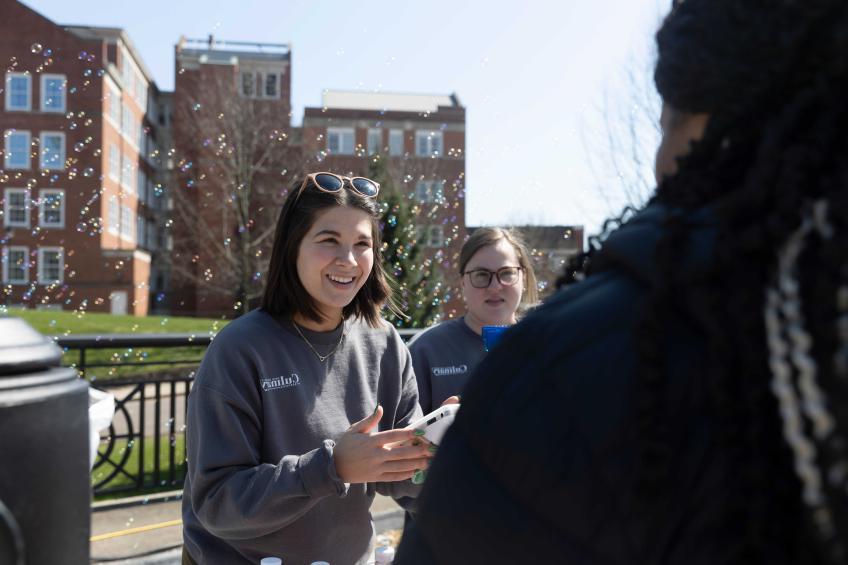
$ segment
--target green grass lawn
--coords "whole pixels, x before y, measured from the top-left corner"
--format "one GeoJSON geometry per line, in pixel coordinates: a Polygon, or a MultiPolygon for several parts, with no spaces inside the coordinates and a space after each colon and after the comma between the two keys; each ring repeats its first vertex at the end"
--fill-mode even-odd
{"type": "Polygon", "coordinates": [[[131,334],[168,333],[195,333],[205,335],[219,331],[227,322],[227,320],[187,317],[173,317],[114,315],[102,313],[80,313],[69,311],[42,311],[10,308],[0,310],[0,314],[7,313],[8,315],[22,318],[37,330],[46,335],[65,336],[69,335],[119,333],[131,334]]]}
{"type": "MultiPolygon", "coordinates": [[[[80,313],[68,311],[40,311],[24,309],[1,309],[0,313],[22,318],[39,332],[49,336],[64,336],[84,334],[102,335],[109,334],[187,333],[202,336],[218,333],[228,320],[181,317],[144,317],[95,313],[80,313]]],[[[191,361],[180,366],[184,368],[194,365],[202,357],[205,346],[195,347],[157,348],[131,348],[88,350],[86,354],[86,364],[100,363],[109,365],[105,367],[88,367],[85,377],[90,380],[107,379],[145,375],[166,369],[168,365],[120,366],[124,362],[169,362],[177,360],[191,361]]],[[[79,359],[79,350],[67,350],[63,362],[67,366],[76,366],[79,359]]]]}
{"type": "MultiPolygon", "coordinates": [[[[159,462],[160,466],[160,484],[152,485],[154,478],[154,453],[155,446],[153,437],[144,438],[144,468],[145,484],[152,484],[149,487],[127,493],[113,493],[95,496],[95,500],[103,500],[173,490],[181,487],[163,483],[169,479],[170,464],[168,451],[169,447],[169,436],[163,435],[160,440],[159,462]]],[[[185,434],[175,434],[175,477],[181,481],[186,472],[186,465],[184,460],[185,448],[185,434]]],[[[129,449],[128,459],[124,466],[129,474],[137,475],[139,455],[138,443],[134,443],[129,449]]],[[[114,467],[111,463],[106,462],[91,473],[92,486],[99,482],[114,471],[114,467]]],[[[135,487],[135,482],[125,475],[118,473],[112,480],[101,488],[135,487]]],[[[127,447],[127,439],[117,439],[112,453],[110,457],[111,461],[118,463],[122,460],[127,447]]]]}

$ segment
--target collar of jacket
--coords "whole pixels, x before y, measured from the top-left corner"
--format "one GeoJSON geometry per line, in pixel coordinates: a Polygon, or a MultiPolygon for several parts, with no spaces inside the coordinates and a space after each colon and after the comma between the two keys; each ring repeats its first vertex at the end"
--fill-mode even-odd
{"type": "Polygon", "coordinates": [[[708,208],[691,211],[672,209],[661,203],[652,203],[639,212],[607,238],[597,256],[593,259],[592,274],[615,269],[621,269],[641,281],[650,284],[658,282],[659,273],[656,262],[657,246],[669,230],[670,223],[677,221],[684,222],[684,228],[681,232],[686,241],[681,243],[680,264],[675,274],[679,281],[692,281],[704,278],[709,273],[715,249],[717,232],[717,222],[714,212],[708,208]]]}

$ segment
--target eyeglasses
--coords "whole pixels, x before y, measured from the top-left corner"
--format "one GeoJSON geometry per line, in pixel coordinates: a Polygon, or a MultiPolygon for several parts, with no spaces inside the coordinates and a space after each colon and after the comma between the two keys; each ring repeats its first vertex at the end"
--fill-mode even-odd
{"type": "Polygon", "coordinates": [[[502,286],[512,286],[518,283],[520,273],[524,269],[521,267],[502,267],[496,271],[492,271],[484,269],[477,269],[465,272],[463,275],[468,275],[472,287],[477,288],[488,288],[490,285],[494,275],[502,286]]]}
{"type": "Polygon", "coordinates": [[[345,177],[326,172],[316,172],[307,175],[298,191],[296,198],[298,198],[303,191],[311,182],[315,187],[324,192],[331,193],[335,193],[341,191],[347,181],[351,188],[357,193],[366,198],[375,198],[379,192],[380,184],[370,179],[363,177],[345,177]]]}

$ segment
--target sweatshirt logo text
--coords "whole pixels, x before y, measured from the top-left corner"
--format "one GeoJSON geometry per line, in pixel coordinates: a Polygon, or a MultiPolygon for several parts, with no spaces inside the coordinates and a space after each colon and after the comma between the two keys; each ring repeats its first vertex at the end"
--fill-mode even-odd
{"type": "Polygon", "coordinates": [[[295,373],[293,373],[289,376],[282,375],[277,377],[265,378],[260,378],[260,383],[263,391],[268,391],[289,388],[296,386],[300,384],[300,377],[295,373]]]}
{"type": "Polygon", "coordinates": [[[433,375],[438,376],[444,376],[461,374],[466,373],[468,369],[467,365],[463,364],[464,365],[455,366],[433,367],[432,370],[433,375]]]}

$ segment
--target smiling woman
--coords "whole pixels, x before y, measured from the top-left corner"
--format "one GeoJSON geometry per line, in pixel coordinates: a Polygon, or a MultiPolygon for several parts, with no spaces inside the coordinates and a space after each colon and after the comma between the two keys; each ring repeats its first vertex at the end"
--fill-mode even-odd
{"type": "Polygon", "coordinates": [[[366,563],[372,552],[373,528],[369,508],[376,492],[402,498],[407,505],[420,488],[410,481],[427,467],[431,453],[427,442],[405,427],[421,415],[410,355],[394,328],[379,317],[384,303],[395,309],[381,259],[376,196],[380,186],[369,179],[340,177],[329,173],[314,173],[295,186],[279,214],[268,278],[261,308],[230,323],[215,339],[199,370],[189,402],[187,438],[188,462],[184,508],[184,563],[258,563],[263,556],[276,555],[291,563],[366,563]]]}

